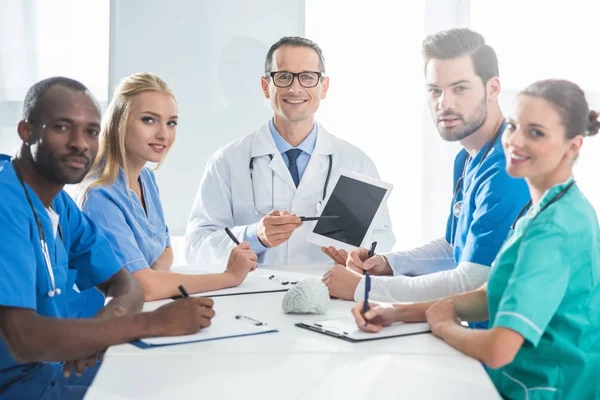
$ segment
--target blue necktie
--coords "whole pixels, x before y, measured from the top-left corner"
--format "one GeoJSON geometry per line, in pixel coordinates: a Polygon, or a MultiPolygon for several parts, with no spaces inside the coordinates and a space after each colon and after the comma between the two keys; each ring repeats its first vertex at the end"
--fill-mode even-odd
{"type": "Polygon", "coordinates": [[[298,149],[291,149],[285,152],[288,157],[289,162],[288,167],[292,178],[296,187],[298,187],[300,180],[298,168],[297,163],[297,159],[302,152],[302,150],[298,149]]]}

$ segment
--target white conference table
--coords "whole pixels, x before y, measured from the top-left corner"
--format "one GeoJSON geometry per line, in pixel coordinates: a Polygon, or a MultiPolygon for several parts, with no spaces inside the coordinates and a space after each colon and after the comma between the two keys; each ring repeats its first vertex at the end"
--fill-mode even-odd
{"type": "MultiPolygon", "coordinates": [[[[157,348],[143,350],[130,344],[112,347],[107,351],[104,362],[86,396],[86,400],[107,399],[164,399],[187,398],[232,399],[359,399],[500,399],[491,381],[480,363],[460,353],[431,334],[423,334],[358,343],[352,343],[296,327],[294,323],[350,316],[350,308],[356,303],[338,300],[331,301],[326,315],[285,315],[280,307],[285,292],[214,297],[216,312],[246,315],[266,323],[280,332],[157,348]]],[[[269,269],[299,272],[320,276],[328,267],[323,266],[268,266],[269,269]]],[[[144,310],[151,311],[169,300],[146,303],[144,310]]]]}

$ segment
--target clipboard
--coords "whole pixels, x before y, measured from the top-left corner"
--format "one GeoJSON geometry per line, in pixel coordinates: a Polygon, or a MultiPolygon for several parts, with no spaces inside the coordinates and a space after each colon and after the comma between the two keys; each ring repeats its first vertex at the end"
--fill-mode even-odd
{"type": "Polygon", "coordinates": [[[354,343],[383,339],[427,333],[432,332],[428,323],[399,323],[383,328],[379,333],[370,333],[359,330],[354,321],[354,318],[345,318],[307,323],[296,323],[295,326],[315,332],[333,337],[354,343]]]}
{"type": "MultiPolygon", "coordinates": [[[[283,272],[260,268],[255,271],[249,273],[245,280],[239,286],[200,293],[198,295],[204,297],[216,297],[266,293],[281,292],[285,292],[299,282],[303,280],[311,277],[311,275],[295,272],[283,272]]],[[[181,271],[177,270],[175,272],[187,274],[194,273],[188,270],[181,271]]],[[[173,299],[181,298],[181,296],[174,296],[173,299]]]]}
{"type": "Polygon", "coordinates": [[[210,326],[195,334],[180,336],[165,337],[145,338],[136,340],[129,343],[139,348],[145,349],[210,341],[279,332],[278,330],[270,327],[264,323],[247,316],[241,315],[218,315],[213,318],[210,326]]]}

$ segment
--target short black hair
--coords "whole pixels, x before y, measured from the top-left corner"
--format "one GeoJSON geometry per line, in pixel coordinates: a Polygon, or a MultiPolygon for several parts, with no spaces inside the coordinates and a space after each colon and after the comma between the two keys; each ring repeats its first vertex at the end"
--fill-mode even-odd
{"type": "Polygon", "coordinates": [[[485,39],[481,34],[466,28],[456,28],[437,32],[426,37],[422,44],[422,53],[425,69],[428,63],[431,59],[439,59],[444,60],[456,58],[469,54],[473,62],[476,75],[480,77],[484,84],[488,82],[491,78],[499,76],[499,70],[498,61],[496,53],[492,47],[485,43],[485,39]]]}
{"type": "Polygon", "coordinates": [[[27,122],[32,123],[39,123],[41,118],[41,113],[45,95],[50,88],[57,85],[63,86],[76,91],[85,92],[89,92],[86,86],[79,82],[73,79],[64,77],[50,77],[34,84],[28,91],[24,101],[22,119],[27,122]]]}
{"type": "Polygon", "coordinates": [[[319,68],[321,73],[325,74],[325,60],[321,49],[318,44],[311,40],[302,37],[296,36],[288,36],[280,39],[270,47],[266,56],[265,63],[265,73],[268,75],[269,72],[271,72],[273,55],[276,50],[284,46],[305,47],[313,49],[317,54],[319,58],[319,68]]]}

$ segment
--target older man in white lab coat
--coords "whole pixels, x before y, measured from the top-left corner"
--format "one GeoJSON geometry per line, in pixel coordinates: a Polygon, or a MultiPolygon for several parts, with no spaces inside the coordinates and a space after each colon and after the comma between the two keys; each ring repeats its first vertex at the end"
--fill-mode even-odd
{"type": "MultiPolygon", "coordinates": [[[[322,51],[316,43],[300,37],[283,37],[271,47],[265,61],[265,76],[260,79],[266,99],[270,99],[274,112],[274,118],[251,134],[217,151],[209,160],[193,206],[186,231],[185,259],[192,266],[203,268],[221,264],[235,245],[223,229],[228,226],[240,240],[248,241],[258,255],[260,264],[300,264],[329,263],[330,259],[317,245],[307,242],[306,238],[316,222],[301,223],[299,216],[315,216],[342,173],[352,171],[378,178],[378,172],[372,160],[358,148],[328,133],[323,126],[315,122],[314,115],[327,93],[330,79],[324,76],[325,69],[322,51]]],[[[386,207],[377,217],[370,240],[378,241],[378,251],[391,250],[395,241],[388,212],[386,207]]]]}

